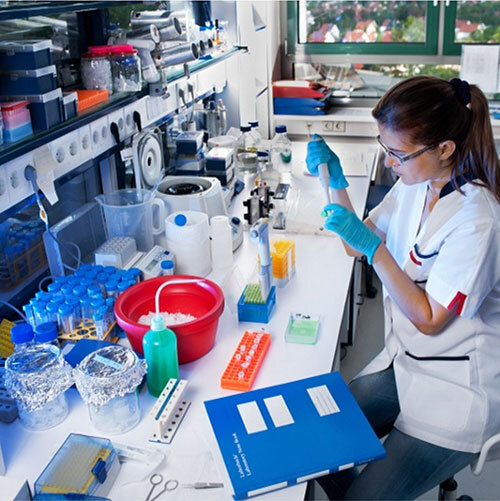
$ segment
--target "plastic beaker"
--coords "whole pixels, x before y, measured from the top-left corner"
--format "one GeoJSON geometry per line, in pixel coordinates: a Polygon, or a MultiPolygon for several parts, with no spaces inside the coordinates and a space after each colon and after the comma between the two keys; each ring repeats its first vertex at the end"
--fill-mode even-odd
{"type": "Polygon", "coordinates": [[[153,236],[163,232],[164,213],[165,209],[163,201],[154,197],[154,192],[144,189],[124,189],[105,194],[96,196],[96,199],[103,209],[107,232],[107,238],[118,237],[134,237],[138,251],[150,251],[154,243],[153,236]],[[154,226],[153,209],[155,205],[158,209],[158,226],[154,226]]]}

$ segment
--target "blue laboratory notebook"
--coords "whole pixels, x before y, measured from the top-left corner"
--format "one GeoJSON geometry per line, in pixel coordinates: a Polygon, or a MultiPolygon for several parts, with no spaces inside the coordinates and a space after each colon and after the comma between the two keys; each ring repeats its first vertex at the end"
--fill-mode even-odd
{"type": "Polygon", "coordinates": [[[385,457],[384,449],[338,372],[333,372],[284,384],[246,392],[205,402],[205,407],[231,480],[235,499],[242,499],[285,487],[354,466],[385,457]]]}

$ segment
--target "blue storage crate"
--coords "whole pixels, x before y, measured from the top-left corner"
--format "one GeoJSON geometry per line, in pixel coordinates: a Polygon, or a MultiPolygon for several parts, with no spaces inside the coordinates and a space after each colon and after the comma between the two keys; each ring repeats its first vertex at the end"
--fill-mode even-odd
{"type": "Polygon", "coordinates": [[[19,70],[28,70],[42,68],[53,64],[52,52],[53,48],[51,40],[25,40],[11,41],[0,41],[0,67],[2,71],[19,70]]]}
{"type": "Polygon", "coordinates": [[[276,303],[276,287],[273,285],[264,304],[248,303],[244,302],[245,292],[241,295],[237,305],[238,321],[241,322],[268,323],[276,303]]]}
{"type": "Polygon", "coordinates": [[[31,95],[38,94],[43,94],[51,91],[57,88],[56,73],[56,67],[54,65],[32,70],[26,70],[0,71],[0,94],[9,96],[15,94],[27,94],[31,95]]]}

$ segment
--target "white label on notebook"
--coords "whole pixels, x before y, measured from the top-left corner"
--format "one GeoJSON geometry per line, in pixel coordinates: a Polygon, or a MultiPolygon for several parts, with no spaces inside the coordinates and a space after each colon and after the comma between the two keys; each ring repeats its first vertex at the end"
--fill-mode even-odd
{"type": "Polygon", "coordinates": [[[249,434],[267,430],[266,424],[256,402],[252,401],[253,402],[249,402],[236,405],[247,432],[249,434]]]}
{"type": "Polygon", "coordinates": [[[315,478],[324,476],[329,474],[330,472],[330,470],[326,470],[319,472],[300,477],[297,478],[297,483],[298,483],[310,480],[315,478]]]}
{"type": "Polygon", "coordinates": [[[329,390],[326,385],[319,386],[307,389],[307,391],[316,409],[321,417],[339,412],[340,410],[329,390]]]}
{"type": "Polygon", "coordinates": [[[252,490],[253,491],[248,491],[248,497],[249,497],[262,494],[270,491],[280,489],[288,486],[288,485],[287,481],[275,484],[258,489],[252,490]]]}
{"type": "Polygon", "coordinates": [[[353,462],[349,463],[339,466],[338,471],[340,471],[344,470],[349,469],[355,466],[355,464],[356,463],[353,462]]]}
{"type": "Polygon", "coordinates": [[[270,415],[275,427],[285,426],[286,425],[293,424],[294,420],[282,396],[278,395],[273,397],[267,398],[264,399],[264,402],[270,415]]]}

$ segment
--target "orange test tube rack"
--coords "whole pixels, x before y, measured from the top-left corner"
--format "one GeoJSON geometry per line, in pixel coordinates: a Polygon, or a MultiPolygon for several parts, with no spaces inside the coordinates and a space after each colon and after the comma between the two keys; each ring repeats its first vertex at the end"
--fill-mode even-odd
{"type": "Polygon", "coordinates": [[[221,388],[242,391],[246,391],[250,390],[252,386],[265,356],[269,348],[271,340],[271,336],[269,333],[245,331],[221,378],[221,388]]]}

